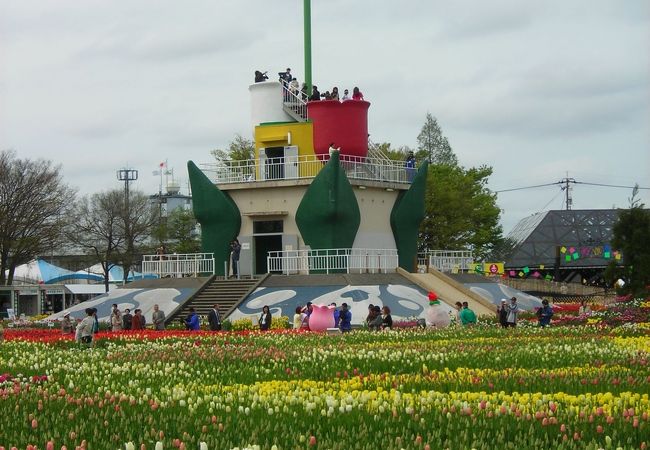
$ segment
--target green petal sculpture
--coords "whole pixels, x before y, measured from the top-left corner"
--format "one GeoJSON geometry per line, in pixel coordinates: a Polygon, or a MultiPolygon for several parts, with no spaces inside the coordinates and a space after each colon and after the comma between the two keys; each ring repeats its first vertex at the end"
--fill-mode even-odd
{"type": "Polygon", "coordinates": [[[192,161],[188,161],[188,170],[192,191],[193,211],[196,218],[201,225],[202,251],[206,253],[214,253],[216,266],[215,271],[217,275],[225,275],[223,262],[228,261],[230,253],[230,242],[238,236],[241,226],[241,216],[238,207],[228,194],[218,189],[209,179],[192,161]]]}
{"type": "Polygon", "coordinates": [[[336,151],[325,166],[315,178],[307,190],[296,212],[296,222],[305,243],[313,249],[351,248],[357,233],[361,220],[359,207],[352,188],[344,172],[339,165],[339,155],[336,151]]]}
{"type": "Polygon", "coordinates": [[[411,272],[416,269],[417,261],[417,243],[419,228],[425,214],[425,198],[426,184],[428,169],[428,162],[425,161],[420,167],[408,191],[401,192],[398,196],[391,212],[390,222],[399,255],[399,266],[411,272]]]}

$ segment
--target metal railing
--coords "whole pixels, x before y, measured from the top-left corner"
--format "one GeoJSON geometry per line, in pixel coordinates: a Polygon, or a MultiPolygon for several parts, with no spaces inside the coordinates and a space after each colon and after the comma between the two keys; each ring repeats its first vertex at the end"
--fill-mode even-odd
{"type": "Polygon", "coordinates": [[[269,273],[298,274],[321,273],[388,273],[395,272],[399,263],[397,249],[356,249],[344,248],[342,249],[302,250],[284,251],[269,251],[267,258],[267,266],[269,273]]]}
{"type": "Polygon", "coordinates": [[[433,267],[442,272],[450,272],[452,273],[465,272],[469,271],[474,260],[472,251],[464,250],[431,250],[418,255],[418,267],[433,267]]]}
{"type": "Polygon", "coordinates": [[[169,254],[143,255],[142,270],[142,274],[154,274],[160,277],[177,277],[196,276],[200,274],[215,274],[215,259],[213,253],[192,253],[190,254],[169,254]]]}
{"type": "MultiPolygon", "coordinates": [[[[316,156],[312,155],[299,155],[286,157],[255,159],[236,161],[224,161],[216,163],[201,165],[202,169],[215,184],[222,184],[272,180],[303,179],[315,177],[329,160],[329,155],[316,156]]],[[[409,183],[409,175],[403,161],[380,160],[364,157],[340,155],[340,164],[349,179],[390,182],[397,183],[409,183]]]]}
{"type": "Polygon", "coordinates": [[[290,83],[283,79],[281,80],[282,88],[282,95],[284,107],[292,112],[292,116],[298,116],[295,118],[299,118],[305,122],[308,118],[307,101],[301,96],[303,95],[300,89],[292,89],[290,83]]]}

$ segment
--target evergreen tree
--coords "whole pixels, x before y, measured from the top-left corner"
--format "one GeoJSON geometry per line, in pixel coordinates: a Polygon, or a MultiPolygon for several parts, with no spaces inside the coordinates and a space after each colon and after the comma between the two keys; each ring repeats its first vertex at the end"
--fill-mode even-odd
{"type": "Polygon", "coordinates": [[[418,151],[415,157],[419,160],[426,159],[432,164],[439,164],[451,166],[455,166],[459,163],[446,137],[444,136],[436,118],[427,112],[425,123],[422,128],[420,133],[417,138],[418,146],[418,151]]]}
{"type": "MultiPolygon", "coordinates": [[[[623,289],[626,293],[641,294],[645,292],[650,284],[650,210],[644,208],[644,204],[639,201],[636,197],[638,193],[638,186],[635,186],[630,202],[630,209],[620,211],[617,223],[613,226],[613,233],[612,246],[622,252],[624,265],[622,272],[626,284],[623,289]]],[[[609,273],[616,273],[614,269],[610,269],[609,273]]]]}
{"type": "Polygon", "coordinates": [[[425,218],[420,227],[419,245],[421,250],[443,249],[448,250],[472,250],[476,259],[482,259],[491,253],[502,241],[502,229],[499,223],[500,210],[496,203],[496,196],[486,186],[488,178],[492,173],[492,168],[485,166],[467,169],[458,166],[444,165],[431,165],[429,168],[425,198],[425,218]]]}

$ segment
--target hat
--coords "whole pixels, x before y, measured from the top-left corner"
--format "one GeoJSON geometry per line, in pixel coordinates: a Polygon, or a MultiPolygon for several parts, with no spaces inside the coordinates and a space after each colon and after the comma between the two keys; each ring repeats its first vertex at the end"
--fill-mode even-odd
{"type": "Polygon", "coordinates": [[[508,301],[505,299],[501,299],[502,304],[503,303],[506,303],[508,301]]]}
{"type": "Polygon", "coordinates": [[[64,317],[68,317],[71,315],[69,314],[71,313],[67,312],[62,316],[64,317]]]}

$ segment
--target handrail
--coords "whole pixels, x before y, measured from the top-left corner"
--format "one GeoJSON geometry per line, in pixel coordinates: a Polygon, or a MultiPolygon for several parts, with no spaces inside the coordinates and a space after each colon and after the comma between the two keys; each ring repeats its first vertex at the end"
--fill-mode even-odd
{"type": "Polygon", "coordinates": [[[199,274],[215,274],[215,259],[213,253],[192,253],[190,254],[167,254],[143,255],[142,270],[142,274],[154,274],[160,277],[173,277],[196,276],[199,274]]]}
{"type": "Polygon", "coordinates": [[[296,90],[297,91],[292,90],[290,84],[286,80],[282,79],[281,81],[282,87],[282,97],[284,106],[300,117],[305,121],[308,119],[308,112],[306,100],[302,99],[302,93],[300,89],[296,90]]]}
{"type": "Polygon", "coordinates": [[[418,266],[422,266],[433,267],[442,272],[465,272],[470,270],[471,265],[474,261],[473,252],[469,250],[428,250],[418,255],[418,266]]]}
{"type": "MultiPolygon", "coordinates": [[[[275,158],[263,158],[237,161],[233,160],[201,165],[202,169],[215,184],[220,184],[289,179],[302,179],[315,177],[329,160],[329,154],[319,156],[311,155],[304,155],[275,158]]],[[[410,183],[407,169],[402,161],[378,160],[374,158],[340,155],[340,164],[349,179],[365,180],[398,183],[410,183]]]]}
{"type": "Polygon", "coordinates": [[[399,263],[397,249],[373,249],[351,248],[340,248],[337,249],[299,250],[277,251],[269,251],[267,258],[267,266],[269,273],[298,274],[307,274],[311,272],[336,273],[394,273],[399,263]]]}

